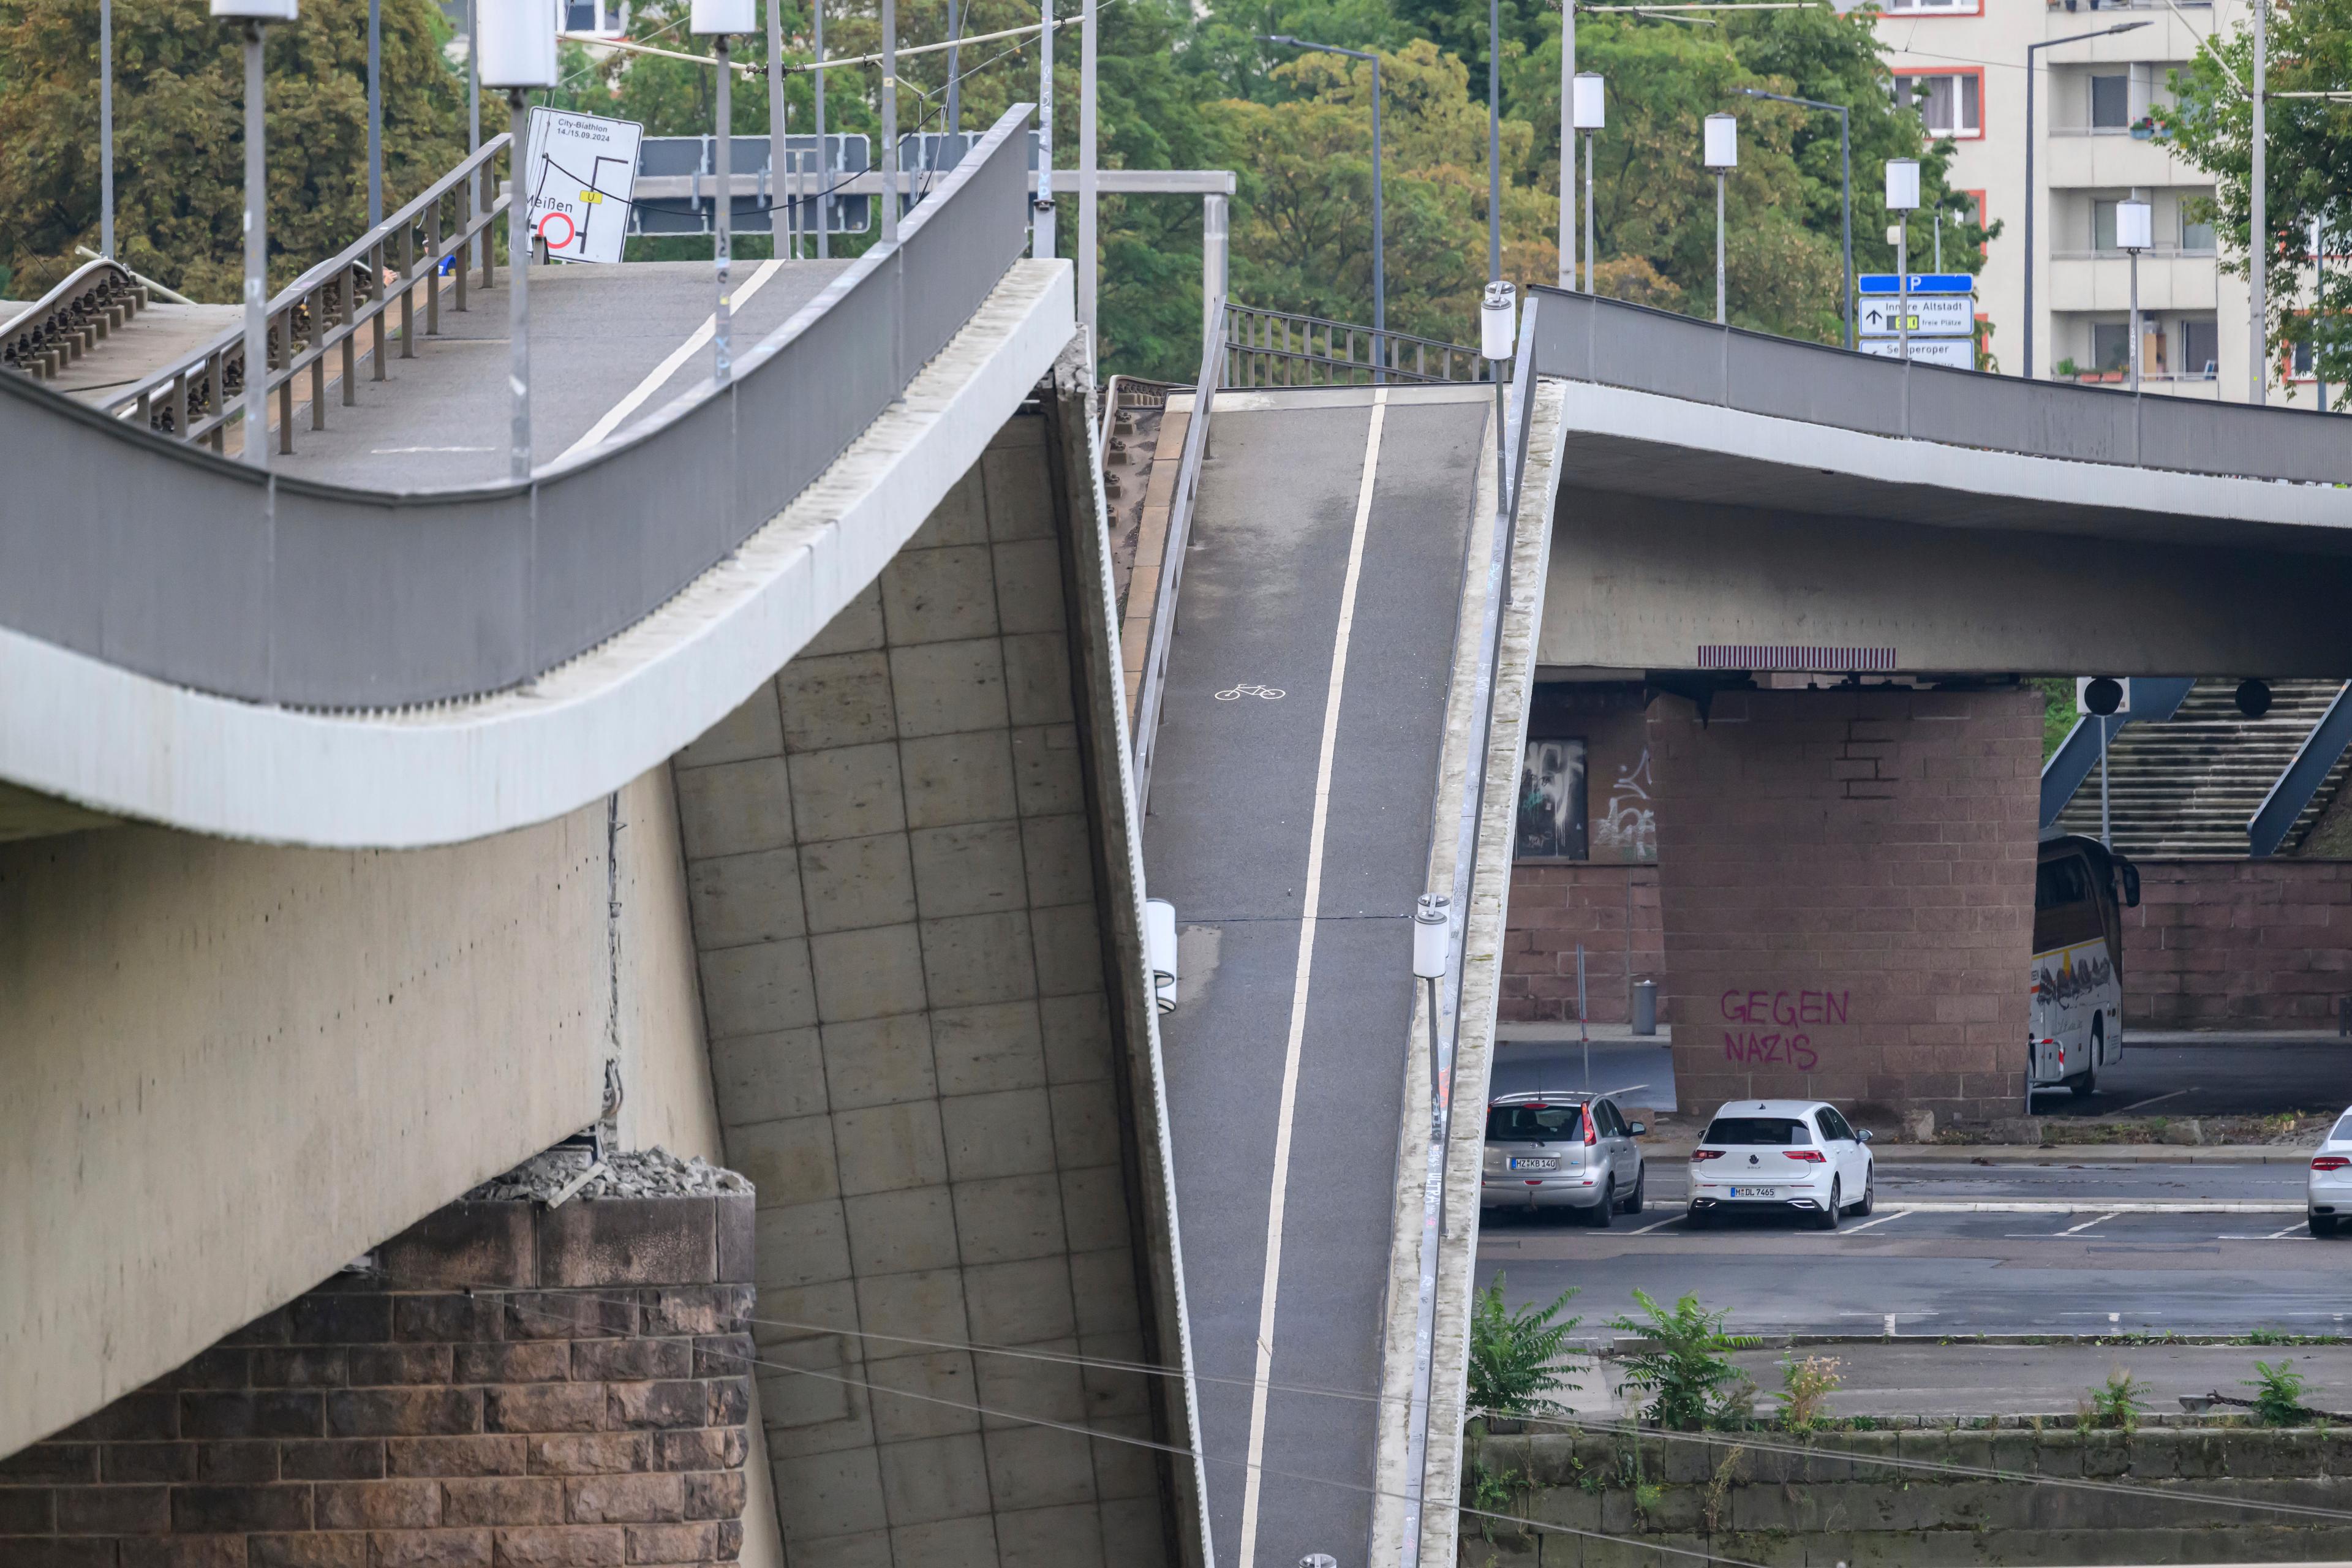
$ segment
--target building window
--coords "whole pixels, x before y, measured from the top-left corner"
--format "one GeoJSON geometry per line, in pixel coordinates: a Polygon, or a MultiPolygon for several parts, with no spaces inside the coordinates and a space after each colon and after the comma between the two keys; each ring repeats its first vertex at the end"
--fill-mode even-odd
{"type": "Polygon", "coordinates": [[[2201,198],[2184,196],[2180,203],[2179,247],[2182,252],[2192,254],[2213,254],[2216,248],[2215,229],[2209,217],[2204,221],[2199,221],[2191,216],[2201,198]]]}
{"type": "Polygon", "coordinates": [[[2194,378],[2212,379],[2216,375],[2218,360],[2218,326],[2214,318],[2185,318],[2180,321],[2181,339],[2183,347],[2181,371],[2185,375],[2194,378]]]}
{"type": "Polygon", "coordinates": [[[2112,251],[2117,248],[2117,200],[2094,199],[2092,205],[2093,228],[2092,247],[2098,251],[2112,251]]]}
{"type": "Polygon", "coordinates": [[[1526,746],[1517,808],[1517,859],[1588,859],[1587,742],[1581,738],[1529,739],[1526,746]]]}
{"type": "Polygon", "coordinates": [[[1971,71],[1930,75],[1897,75],[1893,79],[1896,104],[1916,108],[1928,134],[1937,137],[1976,138],[1982,136],[1981,72],[1971,71]]]}
{"type": "Polygon", "coordinates": [[[2127,322],[2100,322],[2093,324],[2093,352],[2095,367],[2101,372],[2123,371],[2128,368],[2129,327],[2127,322]]]}
{"type": "Polygon", "coordinates": [[[563,31],[614,37],[625,37],[627,27],[627,12],[625,0],[562,0],[563,31]]]}
{"type": "Polygon", "coordinates": [[[2090,77],[2091,125],[2094,130],[2126,131],[2129,126],[2130,79],[2127,74],[2095,74],[2090,77]]]}

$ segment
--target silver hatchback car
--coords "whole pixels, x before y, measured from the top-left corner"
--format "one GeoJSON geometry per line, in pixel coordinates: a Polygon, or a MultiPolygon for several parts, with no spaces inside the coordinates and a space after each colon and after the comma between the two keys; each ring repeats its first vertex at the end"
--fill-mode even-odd
{"type": "Polygon", "coordinates": [[[1521,1092],[1496,1097],[1488,1106],[1481,1189],[1481,1210],[1563,1211],[1580,1215],[1589,1225],[1607,1228],[1617,1213],[1640,1214],[1644,1194],[1643,1162],[1635,1139],[1647,1130],[1643,1122],[1627,1122],[1612,1099],[1583,1093],[1521,1092]]]}

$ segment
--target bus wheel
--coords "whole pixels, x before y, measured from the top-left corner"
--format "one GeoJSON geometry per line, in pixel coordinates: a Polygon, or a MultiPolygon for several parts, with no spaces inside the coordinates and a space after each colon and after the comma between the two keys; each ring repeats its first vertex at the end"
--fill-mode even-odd
{"type": "Polygon", "coordinates": [[[2070,1082],[2069,1087],[2074,1096],[2079,1099],[2086,1099],[2095,1092],[2097,1065],[2104,1053],[2104,1035],[2103,1019],[2095,1017],[2090,1044],[2090,1063],[2083,1074],[2070,1082]]]}
{"type": "Polygon", "coordinates": [[[2094,1066],[2069,1082],[2067,1087],[2075,1098],[2087,1099],[2096,1091],[2096,1069],[2094,1066]]]}

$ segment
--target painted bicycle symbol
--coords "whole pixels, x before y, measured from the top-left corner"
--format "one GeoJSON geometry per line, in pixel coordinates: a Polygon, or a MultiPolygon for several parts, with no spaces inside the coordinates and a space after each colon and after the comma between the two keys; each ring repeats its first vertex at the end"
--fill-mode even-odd
{"type": "Polygon", "coordinates": [[[1238,684],[1233,688],[1214,693],[1216,700],[1230,701],[1246,696],[1270,700],[1281,700],[1286,694],[1284,689],[1273,688],[1256,684],[1238,684]]]}

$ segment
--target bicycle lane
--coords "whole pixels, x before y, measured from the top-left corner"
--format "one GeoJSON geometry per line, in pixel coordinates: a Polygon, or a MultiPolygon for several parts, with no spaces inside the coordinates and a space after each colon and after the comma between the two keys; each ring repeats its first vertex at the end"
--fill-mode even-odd
{"type": "Polygon", "coordinates": [[[1373,486],[1362,485],[1373,416],[1370,388],[1222,398],[1186,571],[1144,843],[1150,891],[1174,902],[1182,934],[1179,1008],[1162,1021],[1196,1358],[1204,1375],[1201,1396],[1218,1563],[1286,1565],[1316,1550],[1354,1561],[1368,1539],[1371,1500],[1362,1491],[1264,1476],[1251,1540],[1242,1528],[1252,1501],[1242,1461],[1255,1444],[1267,1468],[1370,1487],[1376,1430],[1370,1405],[1276,1392],[1255,1402],[1252,1377],[1369,1393],[1377,1387],[1403,1064],[1412,1004],[1406,923],[1425,868],[1467,516],[1486,412],[1464,389],[1392,389],[1383,408],[1373,486]],[[1340,704],[1326,764],[1327,715],[1352,559],[1356,570],[1340,704]],[[1328,767],[1316,922],[1303,930],[1319,776],[1328,767]],[[1281,1233],[1274,1317],[1265,1322],[1269,1226],[1281,1233]],[[1286,1182],[1276,1184],[1286,1074],[1292,1072],[1286,1182]],[[1301,940],[1312,944],[1299,1009],[1301,940]]]}

